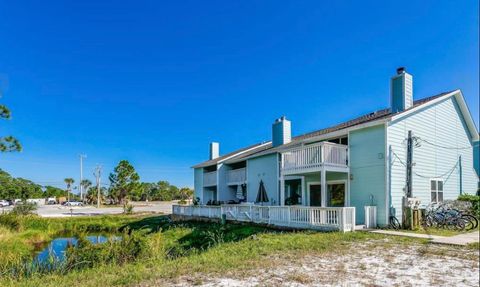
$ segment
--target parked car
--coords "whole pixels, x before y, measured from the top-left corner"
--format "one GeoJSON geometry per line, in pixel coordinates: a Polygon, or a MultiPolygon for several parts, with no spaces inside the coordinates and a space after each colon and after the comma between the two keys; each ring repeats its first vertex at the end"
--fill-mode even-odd
{"type": "Polygon", "coordinates": [[[0,200],[0,207],[5,207],[10,205],[10,203],[8,201],[4,200],[0,200]]]}
{"type": "Polygon", "coordinates": [[[83,206],[83,203],[78,201],[67,201],[62,204],[65,206],[83,206]]]}
{"type": "Polygon", "coordinates": [[[46,201],[47,206],[48,205],[52,205],[57,204],[56,198],[54,197],[50,197],[52,198],[48,198],[46,201]]]}

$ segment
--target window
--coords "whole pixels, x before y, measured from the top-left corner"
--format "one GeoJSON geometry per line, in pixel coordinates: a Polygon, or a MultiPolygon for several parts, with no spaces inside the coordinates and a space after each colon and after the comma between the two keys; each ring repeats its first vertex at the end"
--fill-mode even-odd
{"type": "Polygon", "coordinates": [[[431,181],[431,202],[442,202],[443,200],[443,180],[440,180],[434,179],[432,180],[431,181]]]}

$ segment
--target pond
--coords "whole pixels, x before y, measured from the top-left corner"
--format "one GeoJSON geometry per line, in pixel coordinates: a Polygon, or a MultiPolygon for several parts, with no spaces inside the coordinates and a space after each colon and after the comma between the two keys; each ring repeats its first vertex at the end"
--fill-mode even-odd
{"type": "MultiPolygon", "coordinates": [[[[47,264],[53,259],[54,261],[61,262],[66,259],[66,251],[68,247],[77,245],[78,239],[74,237],[58,237],[49,242],[49,244],[36,250],[37,252],[33,260],[33,264],[47,264]]],[[[87,235],[85,238],[89,241],[94,244],[100,244],[108,242],[111,239],[115,240],[119,240],[122,238],[120,236],[95,234],[96,235],[87,235]]]]}

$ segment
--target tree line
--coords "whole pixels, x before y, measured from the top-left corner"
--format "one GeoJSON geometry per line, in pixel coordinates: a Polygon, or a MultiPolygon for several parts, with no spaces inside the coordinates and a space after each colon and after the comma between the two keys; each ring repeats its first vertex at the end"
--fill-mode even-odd
{"type": "MultiPolygon", "coordinates": [[[[110,202],[120,204],[128,200],[139,201],[156,201],[185,200],[191,198],[193,194],[193,190],[187,187],[180,188],[171,184],[167,181],[149,182],[141,182],[138,174],[130,163],[126,160],[122,160],[109,175],[109,186],[100,186],[100,194],[102,203],[109,199],[110,202]]],[[[70,199],[79,199],[79,195],[72,192],[75,181],[72,177],[64,179],[65,189],[52,186],[42,186],[26,179],[13,177],[7,172],[0,169],[0,199],[18,199],[58,197],[70,197],[70,199]]],[[[81,184],[85,193],[85,200],[90,203],[96,203],[97,199],[97,188],[89,179],[83,179],[81,184]]]]}

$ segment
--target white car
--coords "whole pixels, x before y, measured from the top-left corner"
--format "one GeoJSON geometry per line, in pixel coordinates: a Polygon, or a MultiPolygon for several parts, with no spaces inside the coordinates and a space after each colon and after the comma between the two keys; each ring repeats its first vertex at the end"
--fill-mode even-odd
{"type": "Polygon", "coordinates": [[[83,206],[83,203],[78,201],[67,201],[63,204],[66,206],[83,206]]]}
{"type": "Polygon", "coordinates": [[[8,201],[4,200],[0,200],[0,207],[5,207],[10,205],[10,203],[8,201]]]}

